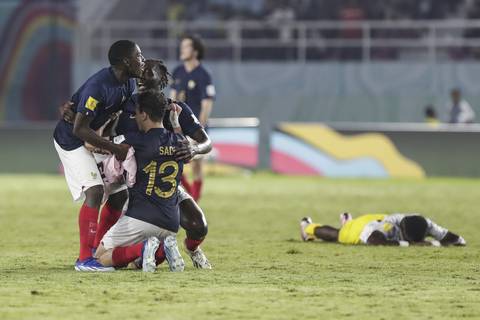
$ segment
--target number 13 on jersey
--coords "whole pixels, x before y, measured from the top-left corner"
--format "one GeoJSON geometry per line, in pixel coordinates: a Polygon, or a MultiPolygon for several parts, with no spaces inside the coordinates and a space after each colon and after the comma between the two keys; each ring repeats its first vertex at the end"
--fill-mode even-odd
{"type": "Polygon", "coordinates": [[[170,161],[164,162],[159,166],[158,170],[158,174],[161,175],[165,174],[169,168],[173,168],[173,171],[169,174],[161,178],[162,182],[170,183],[171,187],[167,190],[163,191],[157,186],[155,186],[155,180],[157,173],[157,167],[158,165],[156,161],[151,161],[148,165],[143,168],[143,171],[149,175],[148,183],[146,189],[146,195],[152,195],[152,190],[159,197],[164,198],[168,198],[172,196],[175,192],[177,185],[176,177],[179,171],[178,163],[174,161],[170,161]]]}

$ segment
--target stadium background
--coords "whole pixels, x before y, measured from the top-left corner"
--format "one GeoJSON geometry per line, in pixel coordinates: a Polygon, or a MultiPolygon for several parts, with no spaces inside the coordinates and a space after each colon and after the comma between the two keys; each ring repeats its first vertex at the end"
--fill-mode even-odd
{"type": "Polygon", "coordinates": [[[218,162],[249,168],[271,169],[277,173],[349,177],[478,176],[476,138],[480,127],[473,125],[464,127],[444,125],[433,127],[424,124],[424,106],[434,104],[441,119],[447,119],[449,91],[458,86],[478,114],[480,110],[479,63],[480,35],[479,6],[476,1],[294,1],[229,1],[225,0],[179,1],[136,1],[134,5],[126,0],[104,1],[33,1],[7,0],[0,3],[0,25],[2,45],[0,52],[0,131],[9,152],[0,155],[3,165],[0,170],[7,172],[57,172],[56,157],[51,145],[51,130],[58,115],[57,107],[93,72],[106,64],[105,52],[114,40],[127,37],[138,42],[147,57],[163,58],[171,68],[177,63],[178,36],[185,32],[195,32],[203,37],[208,48],[205,64],[212,72],[219,94],[212,116],[216,118],[257,118],[234,122],[214,121],[222,129],[212,131],[218,162]],[[318,123],[293,128],[291,124],[300,122],[318,123]],[[26,156],[26,150],[35,150],[35,158],[26,156]]]}
{"type": "Polygon", "coordinates": [[[353,319],[479,319],[480,310],[480,238],[478,234],[479,125],[424,124],[423,108],[432,103],[442,119],[446,119],[450,88],[460,87],[478,115],[479,111],[480,1],[464,0],[81,0],[0,0],[0,235],[0,319],[117,319],[121,318],[204,319],[353,319]],[[78,251],[77,203],[73,203],[63,176],[59,173],[59,161],[52,144],[52,130],[58,118],[58,106],[93,72],[106,65],[105,53],[109,45],[118,38],[130,38],[138,42],[147,56],[165,58],[170,68],[177,64],[178,35],[190,29],[203,36],[208,47],[206,67],[211,70],[218,92],[210,133],[216,148],[215,172],[225,172],[225,164],[230,165],[227,174],[208,175],[200,205],[206,214],[210,230],[202,248],[215,269],[208,272],[194,269],[189,260],[184,273],[171,273],[163,263],[153,275],[126,269],[108,274],[84,274],[72,270],[78,251]],[[311,216],[315,222],[338,226],[338,214],[345,211],[357,215],[373,212],[418,212],[464,237],[468,244],[463,248],[345,246],[299,240],[298,223],[303,216],[311,216]],[[261,168],[257,173],[242,168],[261,168]]]}

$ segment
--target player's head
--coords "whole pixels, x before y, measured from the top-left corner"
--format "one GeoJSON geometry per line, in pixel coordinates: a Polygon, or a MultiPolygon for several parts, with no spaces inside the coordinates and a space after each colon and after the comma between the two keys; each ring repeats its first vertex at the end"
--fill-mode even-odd
{"type": "Polygon", "coordinates": [[[125,71],[128,76],[134,78],[139,78],[142,76],[144,65],[145,60],[138,45],[130,40],[119,40],[112,44],[109,50],[108,55],[109,62],[111,66],[119,68],[125,71]]]}
{"type": "Polygon", "coordinates": [[[159,90],[146,90],[138,95],[137,105],[135,119],[137,123],[138,128],[142,131],[148,131],[149,127],[152,123],[162,123],[166,108],[168,103],[166,98],[163,93],[159,90]]]}
{"type": "Polygon", "coordinates": [[[455,88],[451,90],[451,98],[453,102],[453,103],[457,104],[460,101],[461,97],[461,90],[459,88],[455,88]]]}
{"type": "Polygon", "coordinates": [[[161,60],[147,59],[145,62],[145,64],[142,78],[137,80],[137,83],[139,88],[139,92],[142,92],[146,90],[156,89],[157,90],[162,90],[168,85],[169,75],[167,68],[161,60]]]}
{"type": "Polygon", "coordinates": [[[410,242],[420,242],[424,240],[427,232],[428,224],[425,218],[419,215],[413,215],[409,216],[405,216],[400,223],[400,228],[402,235],[403,239],[410,242]]]}
{"type": "Polygon", "coordinates": [[[182,37],[180,44],[180,60],[186,62],[184,61],[189,61],[195,59],[202,60],[204,56],[204,46],[202,40],[198,36],[190,35],[186,35],[182,37]]]}

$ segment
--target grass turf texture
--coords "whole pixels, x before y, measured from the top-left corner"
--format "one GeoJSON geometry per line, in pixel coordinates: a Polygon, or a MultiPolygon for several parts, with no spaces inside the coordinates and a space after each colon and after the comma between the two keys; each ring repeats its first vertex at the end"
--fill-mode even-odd
{"type": "Polygon", "coordinates": [[[154,274],[126,270],[108,274],[80,273],[72,269],[78,251],[77,222],[78,205],[73,204],[63,178],[59,176],[0,176],[0,319],[84,319],[145,318],[178,319],[291,319],[310,318],[335,319],[345,318],[356,319],[443,319],[476,318],[480,316],[480,286],[478,202],[480,190],[478,180],[435,179],[422,181],[400,180],[333,180],[313,178],[294,178],[261,174],[252,176],[208,177],[205,186],[205,193],[201,203],[209,222],[209,235],[203,247],[214,267],[213,271],[194,270],[186,254],[187,270],[180,274],[170,273],[164,265],[154,274]],[[321,243],[304,243],[299,241],[298,222],[301,217],[311,215],[316,222],[338,225],[338,214],[346,210],[354,214],[377,212],[422,212],[440,224],[464,236],[469,244],[466,248],[437,248],[427,247],[393,248],[356,247],[321,243]]]}

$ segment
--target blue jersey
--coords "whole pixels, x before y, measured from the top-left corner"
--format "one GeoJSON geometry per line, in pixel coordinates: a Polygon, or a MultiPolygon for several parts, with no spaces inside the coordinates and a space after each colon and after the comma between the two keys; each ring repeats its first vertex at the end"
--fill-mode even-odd
{"type": "MultiPolygon", "coordinates": [[[[116,133],[119,135],[134,132],[138,132],[139,130],[135,120],[135,112],[137,97],[138,96],[134,94],[124,105],[122,114],[120,115],[116,129],[116,133]]],[[[182,110],[179,116],[179,123],[181,127],[182,131],[184,135],[191,136],[196,131],[203,128],[191,110],[188,105],[182,102],[176,102],[181,106],[182,110]]],[[[166,129],[170,131],[173,131],[169,118],[170,111],[168,110],[165,114],[163,121],[163,124],[166,129]]],[[[169,99],[169,104],[171,101],[169,99]]]]}
{"type": "Polygon", "coordinates": [[[137,163],[136,183],[133,187],[129,189],[129,203],[126,215],[155,225],[173,232],[177,232],[179,227],[179,214],[177,190],[183,170],[183,163],[176,161],[174,156],[176,147],[183,136],[168,131],[163,128],[154,128],[145,133],[137,132],[115,137],[114,140],[117,143],[125,143],[131,146],[135,149],[135,159],[137,163]]]}
{"type": "Polygon", "coordinates": [[[174,81],[172,88],[177,91],[177,100],[187,103],[197,117],[199,117],[201,106],[201,101],[205,99],[214,99],[216,94],[214,85],[212,83],[211,77],[208,71],[200,64],[200,65],[188,73],[183,64],[174,69],[172,76],[174,81]]]}
{"type": "MultiPolygon", "coordinates": [[[[115,76],[111,67],[101,70],[89,78],[78,90],[71,98],[76,112],[82,113],[93,118],[90,124],[91,129],[96,130],[100,128],[109,118],[111,114],[120,110],[124,102],[131,97],[135,88],[135,83],[134,79],[130,79],[125,83],[120,83],[115,76]]],[[[65,150],[70,151],[82,146],[84,142],[73,134],[73,125],[61,119],[55,128],[54,135],[55,141],[65,150]]]]}

